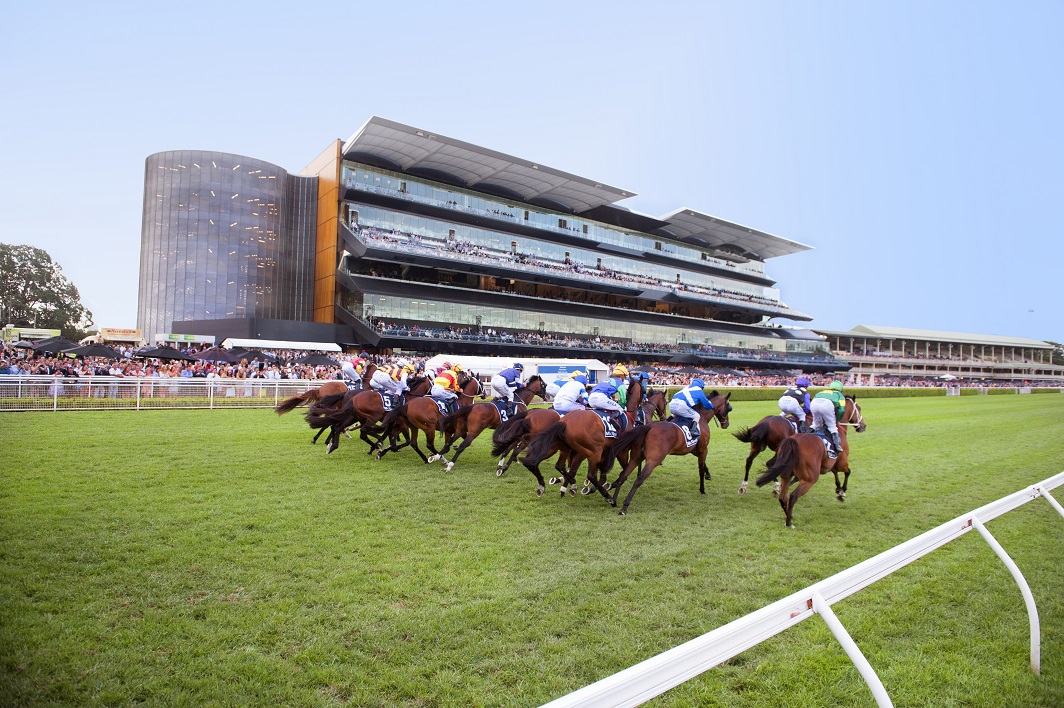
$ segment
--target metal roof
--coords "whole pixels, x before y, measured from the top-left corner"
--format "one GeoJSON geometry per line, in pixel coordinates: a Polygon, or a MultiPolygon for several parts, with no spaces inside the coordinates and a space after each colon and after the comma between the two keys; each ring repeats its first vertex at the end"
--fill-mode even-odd
{"type": "Polygon", "coordinates": [[[635,193],[455,139],[378,117],[373,115],[343,146],[342,155],[372,155],[397,165],[405,172],[429,171],[446,174],[469,189],[490,190],[495,187],[517,194],[526,202],[548,201],[560,204],[576,212],[580,212],[630,197],[635,193]]]}
{"type": "Polygon", "coordinates": [[[1052,345],[1040,340],[1025,338],[926,330],[906,328],[859,325],[849,331],[839,331],[818,329],[814,331],[827,336],[836,337],[874,338],[890,340],[903,339],[994,346],[1005,346],[1048,349],[1053,349],[1052,345]]]}
{"type": "Polygon", "coordinates": [[[683,241],[694,242],[698,245],[711,247],[732,246],[736,247],[745,254],[749,253],[760,260],[811,250],[813,247],[770,234],[690,209],[682,208],[658,218],[667,223],[666,229],[683,241]]]}

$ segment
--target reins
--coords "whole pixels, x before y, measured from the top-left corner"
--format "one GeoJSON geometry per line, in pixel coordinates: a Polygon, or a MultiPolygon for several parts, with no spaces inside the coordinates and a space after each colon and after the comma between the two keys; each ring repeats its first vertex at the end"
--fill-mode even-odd
{"type": "Polygon", "coordinates": [[[858,416],[856,422],[840,422],[836,424],[839,425],[855,427],[859,427],[863,422],[863,417],[856,403],[853,399],[847,399],[854,406],[849,416],[852,421],[854,415],[858,416]]]}

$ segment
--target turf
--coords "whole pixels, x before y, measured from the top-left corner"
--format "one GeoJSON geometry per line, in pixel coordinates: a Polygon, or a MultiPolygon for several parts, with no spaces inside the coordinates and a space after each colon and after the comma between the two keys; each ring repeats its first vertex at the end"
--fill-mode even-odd
{"type": "MultiPolygon", "coordinates": [[[[846,503],[835,501],[829,476],[795,507],[796,530],[783,528],[783,512],[767,488],[737,495],[747,447],[713,427],[708,495],[699,496],[694,458],[672,458],[641,488],[625,518],[596,497],[534,496],[534,479],[520,467],[497,479],[486,433],[448,474],[404,451],[379,463],[349,440],[327,457],[296,413],[281,418],[266,410],[20,413],[0,418],[4,457],[0,480],[0,705],[192,705],[524,706],[544,703],[716,628],[970,510],[1064,470],[1064,395],[869,400],[862,403],[869,431],[851,437],[853,474],[846,503]]],[[[1042,677],[1028,669],[1028,622],[1021,595],[1007,571],[982,539],[973,532],[834,606],[898,706],[1051,706],[1064,704],[1064,520],[1043,500],[1036,500],[987,525],[1027,575],[1042,621],[1042,677]]],[[[652,701],[661,706],[874,706],[868,689],[822,621],[815,617],[652,701]]],[[[773,411],[770,403],[748,402],[734,406],[732,431],[773,411]]]]}

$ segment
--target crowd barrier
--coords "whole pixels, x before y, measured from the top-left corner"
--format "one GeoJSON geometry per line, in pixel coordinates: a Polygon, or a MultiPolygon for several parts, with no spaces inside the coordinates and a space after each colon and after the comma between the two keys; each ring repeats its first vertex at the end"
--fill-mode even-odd
{"type": "Polygon", "coordinates": [[[1040,674],[1040,625],[1036,606],[1028,584],[1013,561],[985,527],[985,523],[1042,496],[1064,518],[1064,509],[1048,492],[1064,484],[1064,471],[1053,477],[972,511],[889,550],[713,631],[549,703],[543,708],[576,708],[637,706],[763,642],[815,614],[820,614],[866,682],[879,706],[891,706],[892,702],[874,670],[831,609],[831,604],[843,599],[974,529],[984,538],[1008,569],[1019,587],[1027,609],[1030,628],[1030,656],[1032,671],[1040,674]]]}
{"type": "Polygon", "coordinates": [[[0,381],[0,411],[46,411],[123,409],[130,410],[188,408],[234,408],[273,407],[280,401],[324,384],[324,380],[274,379],[174,378],[97,376],[73,378],[46,376],[1,376],[0,381]]]}

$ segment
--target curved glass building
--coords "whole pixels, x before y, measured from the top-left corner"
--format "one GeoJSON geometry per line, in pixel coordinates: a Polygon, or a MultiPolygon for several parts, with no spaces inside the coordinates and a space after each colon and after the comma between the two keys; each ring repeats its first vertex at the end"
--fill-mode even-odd
{"type": "Polygon", "coordinates": [[[278,166],[254,158],[218,152],[185,150],[156,153],[147,158],[146,165],[138,314],[138,327],[151,336],[170,332],[173,321],[230,319],[256,317],[295,320],[310,319],[313,300],[314,244],[314,218],[317,194],[317,178],[290,175],[278,166]]]}

